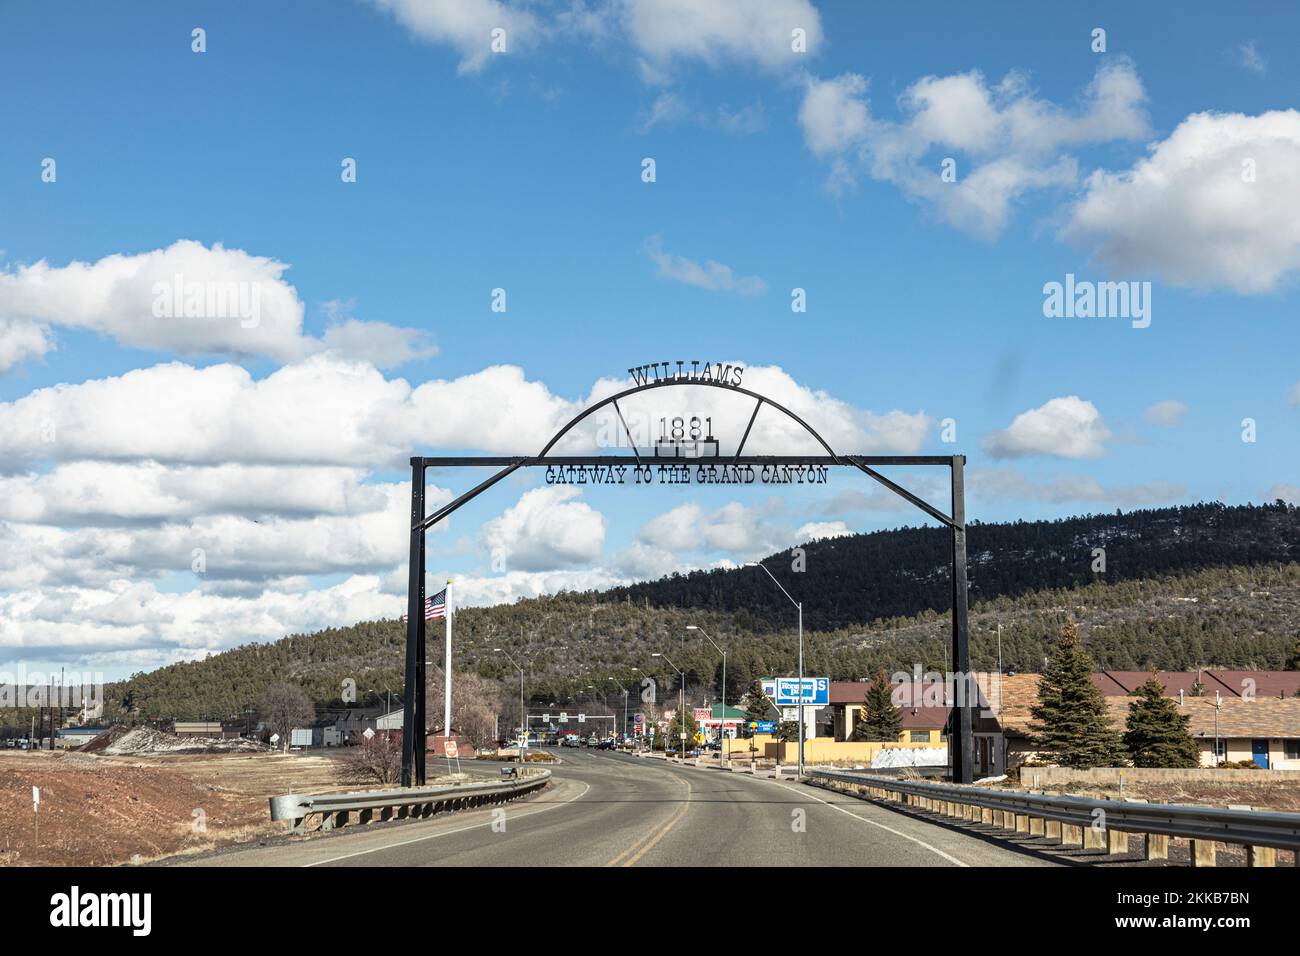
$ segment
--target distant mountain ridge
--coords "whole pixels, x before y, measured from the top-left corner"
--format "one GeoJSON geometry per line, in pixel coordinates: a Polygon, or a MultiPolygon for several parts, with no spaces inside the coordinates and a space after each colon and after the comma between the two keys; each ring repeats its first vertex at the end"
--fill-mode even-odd
{"type": "MultiPolygon", "coordinates": [[[[969,524],[967,528],[968,575],[971,601],[1019,595],[1045,589],[1078,587],[1100,579],[1111,583],[1208,568],[1300,561],[1300,509],[1280,501],[1273,504],[1234,506],[1212,503],[1051,520],[969,524]],[[1094,573],[1094,548],[1105,549],[1105,574],[1094,573]]],[[[790,551],[771,556],[763,562],[790,592],[804,602],[805,627],[822,630],[951,607],[950,532],[945,528],[911,527],[809,542],[803,546],[806,571],[792,571],[790,551]]],[[[624,598],[653,605],[752,613],[756,629],[766,620],[784,627],[790,604],[763,572],[744,568],[696,571],[604,591],[608,600],[624,598]]]]}
{"type": "MultiPolygon", "coordinates": [[[[1007,670],[1037,670],[1067,615],[1075,618],[1098,668],[1186,670],[1208,665],[1245,670],[1282,668],[1300,635],[1300,511],[1279,503],[1260,506],[1201,505],[1051,521],[970,525],[972,660],[978,670],[995,667],[1000,624],[1002,661],[1007,670]],[[1106,548],[1106,573],[1092,572],[1095,547],[1106,548]]],[[[728,648],[727,695],[734,701],[755,677],[790,672],[795,660],[795,616],[784,595],[756,568],[679,575],[604,592],[565,593],[486,608],[462,608],[456,617],[455,666],[501,680],[506,698],[517,691],[515,672],[493,648],[502,647],[525,666],[528,693],[538,700],[622,698],[614,677],[635,695],[637,681],[652,675],[662,688],[676,687],[677,673],[651,654],[667,651],[694,693],[719,695],[721,658],[686,625],[699,624],[728,648]]],[[[844,680],[919,666],[946,669],[949,628],[948,534],[943,529],[907,528],[806,544],[807,571],[792,572],[788,551],[764,561],[805,606],[807,672],[844,680]]],[[[241,713],[271,681],[286,680],[304,684],[318,704],[339,704],[344,680],[354,681],[361,704],[401,691],[404,627],[386,619],[243,646],[197,661],[176,664],[111,685],[106,694],[118,712],[136,709],[141,715],[201,718],[241,713]]]]}

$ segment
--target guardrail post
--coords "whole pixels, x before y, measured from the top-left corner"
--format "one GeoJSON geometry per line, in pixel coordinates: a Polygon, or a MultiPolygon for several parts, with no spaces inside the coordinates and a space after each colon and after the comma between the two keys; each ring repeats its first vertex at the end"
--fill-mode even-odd
{"type": "Polygon", "coordinates": [[[1062,840],[1062,824],[1059,820],[1047,819],[1044,822],[1044,838],[1051,839],[1062,840]]]}
{"type": "Polygon", "coordinates": [[[1045,836],[1045,820],[1040,817],[1031,817],[1029,823],[1029,832],[1031,836],[1040,837],[1045,836]]]}
{"type": "Polygon", "coordinates": [[[1030,823],[1028,815],[1022,814],[1015,814],[1015,832],[1020,833],[1028,833],[1030,828],[1030,823]]]}
{"type": "Polygon", "coordinates": [[[1168,860],[1169,836],[1162,834],[1145,834],[1145,860],[1168,860]]]}
{"type": "Polygon", "coordinates": [[[1276,867],[1276,849],[1271,847],[1247,845],[1247,865],[1253,867],[1276,867]]]}
{"type": "Polygon", "coordinates": [[[1083,844],[1083,828],[1078,826],[1063,823],[1060,825],[1061,833],[1061,844],[1064,846],[1077,846],[1081,847],[1083,844]]]}
{"type": "Polygon", "coordinates": [[[1217,866],[1216,851],[1216,844],[1214,840],[1192,839],[1191,843],[1192,867],[1213,867],[1217,866]]]}
{"type": "Polygon", "coordinates": [[[1120,854],[1128,852],[1128,836],[1127,832],[1110,829],[1106,831],[1108,844],[1107,848],[1109,854],[1120,854]]]}
{"type": "Polygon", "coordinates": [[[1106,835],[1108,831],[1091,826],[1087,826],[1084,830],[1083,849],[1106,849],[1107,845],[1106,835]]]}
{"type": "Polygon", "coordinates": [[[987,825],[992,825],[993,821],[993,809],[985,807],[981,809],[981,813],[980,822],[987,825]]]}

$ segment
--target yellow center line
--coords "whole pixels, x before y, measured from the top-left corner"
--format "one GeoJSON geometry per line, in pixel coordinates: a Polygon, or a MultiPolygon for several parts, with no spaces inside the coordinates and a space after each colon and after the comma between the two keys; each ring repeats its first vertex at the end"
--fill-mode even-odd
{"type": "MultiPolygon", "coordinates": [[[[688,811],[693,790],[688,778],[678,778],[686,787],[686,798],[681,808],[661,829],[653,833],[653,837],[647,842],[642,844],[640,849],[632,856],[621,863],[622,867],[629,867],[634,865],[666,835],[685,815],[688,811]]],[[[617,865],[618,858],[609,865],[617,865]]]]}

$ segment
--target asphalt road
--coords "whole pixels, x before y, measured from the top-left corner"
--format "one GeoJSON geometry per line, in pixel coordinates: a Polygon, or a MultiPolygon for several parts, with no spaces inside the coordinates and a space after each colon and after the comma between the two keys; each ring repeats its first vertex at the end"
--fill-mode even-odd
{"type": "Polygon", "coordinates": [[[566,749],[550,790],[502,807],[456,813],[424,821],[357,827],[273,846],[228,851],[182,864],[214,866],[735,866],[776,865],[817,866],[1007,866],[1052,865],[1048,859],[847,796],[799,784],[716,770],[669,766],[663,761],[605,752],[566,749]]]}

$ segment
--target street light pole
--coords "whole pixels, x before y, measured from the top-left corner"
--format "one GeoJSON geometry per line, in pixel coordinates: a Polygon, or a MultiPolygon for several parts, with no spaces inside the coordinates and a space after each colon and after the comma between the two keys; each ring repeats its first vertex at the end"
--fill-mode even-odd
{"type": "Polygon", "coordinates": [[[528,734],[527,719],[524,701],[524,669],[518,665],[508,653],[501,648],[494,648],[494,652],[502,653],[519,672],[520,680],[521,732],[522,739],[519,746],[519,760],[521,764],[525,762],[524,749],[528,734]]]}
{"type": "Polygon", "coordinates": [[[624,707],[623,720],[621,730],[621,736],[626,739],[627,735],[628,688],[620,683],[622,682],[611,676],[604,679],[614,682],[619,687],[623,696],[624,707]]]}
{"type": "Polygon", "coordinates": [[[725,761],[725,765],[729,766],[729,756],[727,750],[725,730],[726,724],[726,664],[727,652],[715,642],[702,627],[688,624],[687,629],[699,631],[722,655],[722,682],[721,693],[722,709],[719,726],[719,744],[720,762],[725,761]]]}
{"type": "Polygon", "coordinates": [[[802,603],[795,601],[767,567],[761,563],[749,562],[745,566],[762,568],[798,610],[798,680],[799,684],[798,707],[798,774],[802,778],[804,767],[804,706],[805,696],[804,673],[804,646],[802,626],[802,603]]]}
{"type": "Polygon", "coordinates": [[[679,722],[679,756],[684,759],[684,748],[686,733],[685,729],[684,710],[684,672],[674,664],[663,653],[652,653],[651,657],[660,657],[674,669],[678,671],[680,677],[678,718],[679,722]]]}

